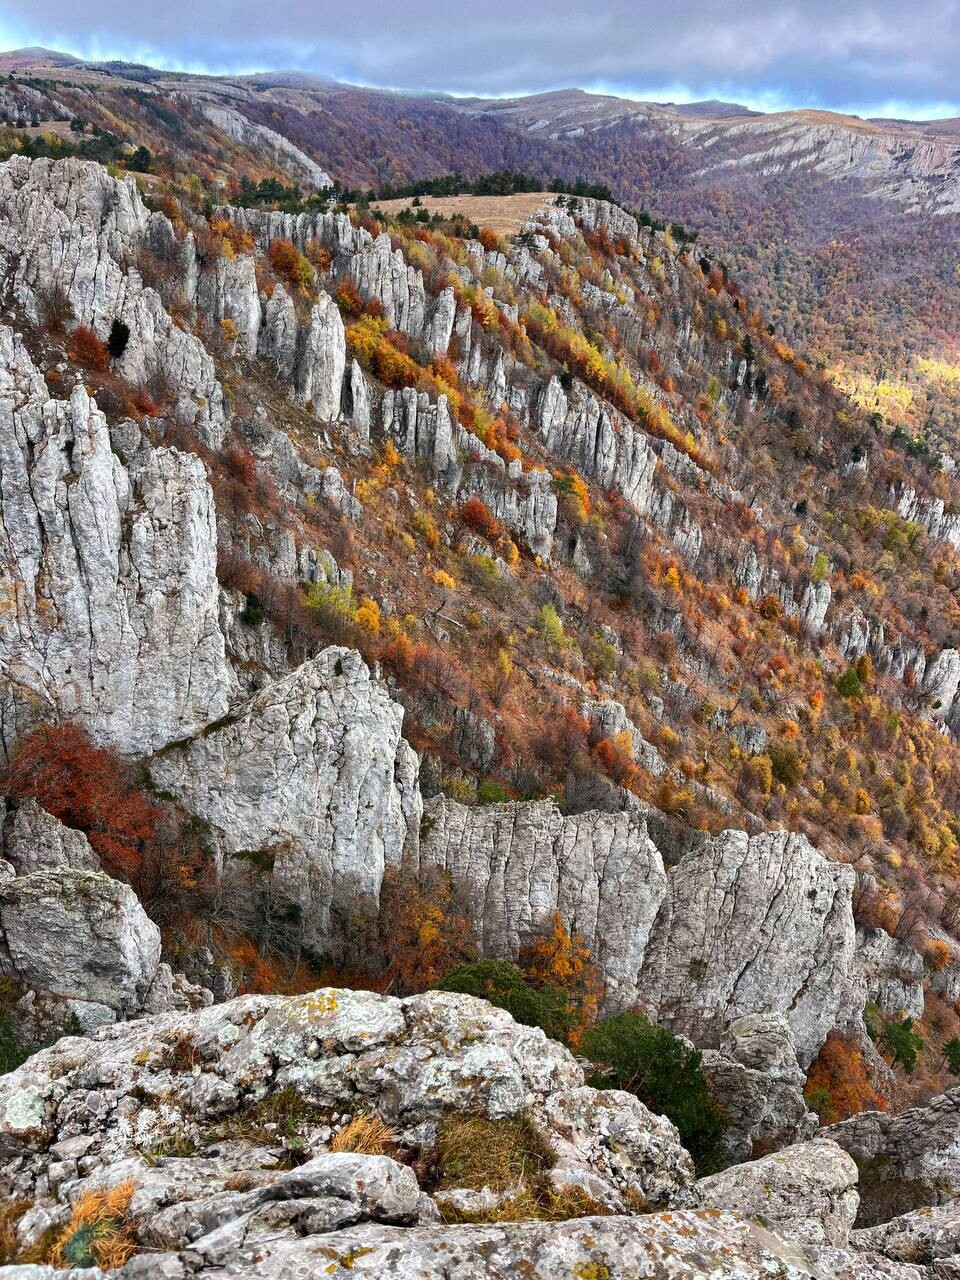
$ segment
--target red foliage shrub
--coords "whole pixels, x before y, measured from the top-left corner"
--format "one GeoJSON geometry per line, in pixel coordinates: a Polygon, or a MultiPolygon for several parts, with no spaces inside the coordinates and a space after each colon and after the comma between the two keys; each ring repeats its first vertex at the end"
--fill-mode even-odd
{"type": "Polygon", "coordinates": [[[107,368],[108,360],[107,347],[88,326],[78,325],[69,336],[67,354],[71,360],[92,371],[102,371],[107,368]]]}
{"type": "Polygon", "coordinates": [[[47,811],[69,826],[84,831],[108,873],[132,883],[137,889],[146,850],[157,838],[161,811],[137,785],[129,765],[112,749],[96,746],[82,727],[68,723],[60,725],[41,725],[17,743],[2,781],[4,794],[15,802],[32,797],[47,811]]]}
{"type": "Polygon", "coordinates": [[[335,294],[335,300],[342,313],[350,317],[357,317],[364,311],[364,303],[356,284],[351,277],[344,277],[338,284],[335,294]]]}
{"type": "Polygon", "coordinates": [[[461,509],[460,514],[462,520],[469,527],[489,540],[493,540],[500,536],[503,530],[503,526],[483,500],[475,496],[466,500],[461,509]]]}

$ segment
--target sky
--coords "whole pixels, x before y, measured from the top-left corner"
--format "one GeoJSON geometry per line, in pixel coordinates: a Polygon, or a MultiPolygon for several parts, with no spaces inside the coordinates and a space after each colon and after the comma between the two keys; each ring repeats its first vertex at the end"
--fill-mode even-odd
{"type": "Polygon", "coordinates": [[[227,72],[303,69],[353,83],[399,89],[504,96],[572,86],[665,102],[717,97],[764,109],[819,107],[862,114],[926,118],[960,114],[960,0],[670,0],[594,0],[589,6],[560,0],[423,0],[410,4],[380,0],[162,0],[148,4],[117,0],[4,0],[0,10],[0,49],[39,44],[83,57],[131,59],[172,70],[227,72]]]}

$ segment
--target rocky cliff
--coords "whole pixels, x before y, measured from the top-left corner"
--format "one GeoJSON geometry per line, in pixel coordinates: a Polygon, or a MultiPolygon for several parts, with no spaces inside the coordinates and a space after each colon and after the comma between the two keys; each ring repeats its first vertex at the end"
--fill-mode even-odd
{"type": "MultiPolygon", "coordinates": [[[[912,840],[949,867],[953,829],[945,812],[923,825],[914,798],[944,805],[960,689],[955,650],[891,628],[905,616],[845,575],[835,596],[827,578],[851,556],[807,510],[823,498],[807,475],[802,501],[766,458],[750,469],[751,432],[798,433],[793,415],[758,392],[760,332],[730,337],[745,309],[720,313],[711,273],[606,201],[547,205],[512,244],[444,234],[419,240],[335,211],[149,211],[134,187],[89,164],[12,161],[0,168],[0,266],[9,307],[0,342],[0,728],[8,756],[39,721],[76,722],[122,757],[128,780],[190,832],[210,882],[162,935],[129,886],[104,874],[87,838],[20,796],[0,824],[0,967],[16,1028],[40,1044],[74,1018],[95,1036],[64,1038],[0,1081],[1,1187],[19,1205],[17,1252],[64,1231],[86,1193],[126,1183],[137,1244],[166,1275],[332,1274],[362,1265],[371,1274],[473,1274],[694,1275],[700,1254],[734,1257],[742,1275],[921,1276],[918,1267],[849,1248],[859,1166],[888,1160],[901,1181],[955,1185],[950,1092],[921,1114],[855,1116],[815,1142],[803,1077],[832,1033],[859,1052],[868,997],[890,1018],[924,1012],[922,951],[856,915],[854,856],[883,866],[892,903],[897,864],[879,839],[912,840]],[[388,870],[416,892],[439,882],[457,896],[477,955],[514,960],[559,922],[585,945],[604,983],[604,1013],[639,1007],[702,1051],[702,1073],[725,1110],[727,1159],[777,1152],[698,1183],[674,1127],[626,1092],[591,1089],[572,1054],[479,1001],[433,993],[400,998],[329,988],[296,998],[256,994],[218,1005],[161,959],[204,949],[204,983],[231,942],[376,978],[369,947],[388,870]],[[452,1119],[535,1126],[543,1177],[498,1189],[440,1177],[442,1129],[452,1119]],[[374,1115],[391,1131],[388,1153],[342,1149],[340,1132],[374,1115]],[[493,1213],[525,1196],[523,1222],[493,1213]],[[852,725],[877,752],[857,755],[852,725]]],[[[770,344],[763,357],[800,404],[823,393],[770,344]]],[[[831,468],[825,493],[852,520],[842,469],[831,468]]],[[[906,515],[937,515],[920,480],[906,515]]],[[[836,405],[830,447],[841,453],[849,426],[836,405]]],[[[434,917],[412,923],[425,951],[438,931],[434,917]]]]}
{"type": "Polygon", "coordinates": [[[223,715],[234,686],[219,625],[214,505],[202,462],[173,448],[152,448],[132,423],[111,436],[104,415],[80,384],[66,401],[53,399],[21,341],[8,326],[0,330],[0,596],[5,619],[0,642],[0,724],[6,748],[36,719],[53,716],[75,718],[127,754],[142,754],[223,715]]]}

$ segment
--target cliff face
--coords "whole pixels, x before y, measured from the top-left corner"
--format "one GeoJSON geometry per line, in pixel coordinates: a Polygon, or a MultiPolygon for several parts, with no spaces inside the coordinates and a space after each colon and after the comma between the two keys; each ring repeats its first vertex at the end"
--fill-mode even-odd
{"type": "Polygon", "coordinates": [[[211,491],[200,459],[172,448],[149,446],[132,424],[123,434],[125,462],[115,448],[104,416],[81,385],[66,400],[53,400],[21,341],[9,327],[0,327],[0,590],[5,618],[0,640],[0,728],[6,749],[36,719],[53,716],[79,719],[97,737],[134,756],[183,736],[224,713],[234,686],[219,625],[215,517],[211,491]]]}
{"type": "Polygon", "coordinates": [[[779,1013],[787,1017],[801,1065],[808,1067],[831,1029],[857,1025],[867,996],[857,953],[852,905],[853,870],[827,862],[804,838],[777,831],[753,837],[731,831],[701,842],[667,870],[642,812],[586,813],[564,818],[550,802],[468,808],[440,798],[426,806],[420,864],[449,870],[469,901],[482,953],[516,959],[523,947],[547,930],[556,911],[597,956],[606,982],[608,1007],[620,1010],[641,1002],[661,1020],[704,1046],[717,1046],[729,1023],[746,1014],[779,1013]]]}
{"type": "MultiPolygon", "coordinates": [[[[692,840],[668,871],[642,807],[564,816],[549,802],[469,808],[441,799],[429,804],[421,850],[417,759],[402,737],[402,710],[353,652],[333,648],[297,667],[275,635],[245,623],[243,597],[220,591],[216,550],[247,559],[282,584],[306,580],[349,595],[353,584],[303,523],[317,504],[359,528],[368,517],[341,470],[386,439],[459,502],[472,497],[544,563],[554,557],[588,579],[594,561],[610,566],[610,540],[570,537],[562,489],[546,464],[529,466],[456,420],[465,385],[478,387],[475,412],[507,414],[545,453],[629,512],[621,581],[634,591],[638,544],[663,539],[692,571],[731,555],[717,533],[717,513],[741,499],[688,443],[646,431],[668,399],[660,386],[643,382],[651,407],[634,422],[576,377],[538,378],[489,327],[517,326],[519,306],[476,292],[460,303],[453,284],[434,291],[386,232],[376,236],[341,213],[288,214],[226,209],[226,221],[255,252],[200,253],[197,236],[146,210],[132,183],[112,180],[96,165],[14,161],[0,168],[0,226],[7,238],[6,279],[26,324],[62,293],[74,318],[106,336],[114,320],[127,321],[131,339],[110,370],[122,380],[177,373],[173,412],[216,471],[224,432],[253,456],[297,517],[215,512],[211,482],[197,453],[163,443],[163,423],[108,420],[79,380],[68,398],[56,399],[14,328],[0,328],[0,488],[5,625],[0,643],[2,732],[7,749],[40,717],[78,718],[98,739],[150,760],[152,782],[210,829],[220,871],[228,877],[253,856],[274,893],[296,910],[308,949],[345,956],[350,911],[375,912],[384,868],[399,864],[448,870],[469,898],[482,951],[514,958],[557,911],[599,957],[611,1009],[641,1001],[701,1044],[718,1045],[734,1019],[771,1012],[787,1018],[801,1064],[808,1065],[830,1029],[858,1025],[865,995],[853,937],[850,873],[786,832],[692,840]],[[345,328],[331,291],[348,280],[379,322],[431,356],[453,355],[465,383],[448,395],[417,388],[384,389],[347,354],[345,328]],[[142,250],[166,257],[195,313],[195,329],[241,365],[270,369],[287,416],[275,402],[233,423],[202,341],[171,321],[158,293],[144,288],[135,264],[142,250]],[[330,258],[330,272],[310,297],[278,281],[262,289],[263,253],[280,237],[330,258]],[[337,465],[313,465],[332,430],[344,433],[337,465]]],[[[870,652],[904,683],[920,675],[934,714],[951,727],[958,693],[953,649],[927,663],[861,611],[841,616],[808,544],[791,579],[757,555],[758,541],[729,569],[750,601],[769,601],[808,635],[835,636],[849,660],[870,652]]],[[[581,322],[572,297],[558,293],[559,243],[620,242],[647,272],[660,248],[623,209],[587,200],[575,209],[549,205],[508,252],[470,240],[456,269],[458,287],[503,279],[514,293],[552,279],[550,299],[566,324],[581,322]]],[[[679,776],[614,698],[567,677],[592,733],[606,741],[626,739],[633,762],[667,785],[679,776]]],[[[637,304],[656,276],[615,284],[608,270],[576,305],[635,340],[649,320],[637,304]]],[[[489,770],[500,750],[497,726],[455,707],[461,742],[484,733],[470,751],[489,770]]],[[[749,409],[748,362],[729,353],[724,403],[749,409]]],[[[695,705],[680,680],[649,701],[653,716],[695,705]]],[[[685,352],[707,353],[686,316],[670,357],[680,377],[685,352]]],[[[663,599],[652,604],[652,625],[683,641],[685,628],[663,599]]],[[[512,592],[516,570],[488,556],[499,594],[512,592]]],[[[763,755],[766,731],[748,748],[742,722],[730,728],[742,754],[763,755]]],[[[678,260],[656,258],[672,289],[681,288],[678,260]]],[[[476,538],[469,552],[479,562],[488,550],[476,538]]],[[[376,582],[382,552],[364,570],[376,582]]],[[[925,502],[911,489],[910,514],[925,502]]]]}
{"type": "Polygon", "coordinates": [[[372,678],[357,652],[331,648],[241,705],[220,725],[210,725],[190,741],[155,756],[150,766],[154,781],[215,830],[222,856],[257,855],[260,863],[268,861],[275,892],[302,912],[305,945],[319,953],[344,954],[351,947],[351,911],[374,912],[385,866],[399,864],[405,847],[416,847],[422,802],[417,787],[417,757],[401,735],[403,711],[372,678]]]}
{"type": "Polygon", "coordinates": [[[176,390],[176,414],[215,447],[222,441],[226,421],[222,390],[216,378],[213,362],[199,340],[174,324],[155,290],[145,287],[136,265],[140,251],[148,248],[179,263],[188,278],[191,264],[182,255],[169,222],[162,214],[148,214],[131,177],[122,182],[108,176],[100,166],[73,160],[56,162],[15,158],[0,166],[0,243],[4,256],[3,270],[15,300],[35,323],[43,320],[46,307],[67,305],[77,323],[90,326],[105,340],[115,318],[127,323],[132,337],[117,366],[126,379],[142,386],[157,378],[176,390]]]}

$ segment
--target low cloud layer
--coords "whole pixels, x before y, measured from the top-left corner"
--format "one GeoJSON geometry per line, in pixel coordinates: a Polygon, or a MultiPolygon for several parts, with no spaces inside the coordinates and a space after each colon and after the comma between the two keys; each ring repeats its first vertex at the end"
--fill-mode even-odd
{"type": "Polygon", "coordinates": [[[599,0],[591,7],[539,0],[489,0],[472,6],[429,0],[407,5],[380,0],[352,6],[320,0],[281,0],[273,5],[256,0],[167,0],[162,4],[135,6],[112,0],[5,0],[0,20],[0,44],[39,43],[93,57],[128,57],[174,68],[215,71],[300,68],[356,82],[399,88],[500,95],[576,85],[645,97],[674,99],[720,96],[762,106],[797,105],[907,114],[960,112],[960,0],[918,0],[910,6],[888,0],[805,0],[685,0],[672,4],[599,0]]]}

